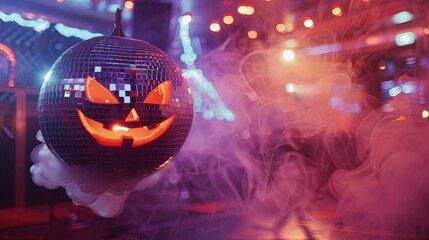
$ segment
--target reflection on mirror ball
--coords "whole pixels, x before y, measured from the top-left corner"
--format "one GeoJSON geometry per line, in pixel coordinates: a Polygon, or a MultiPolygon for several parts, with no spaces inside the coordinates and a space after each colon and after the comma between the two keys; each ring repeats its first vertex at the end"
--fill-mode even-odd
{"type": "Polygon", "coordinates": [[[62,54],[47,73],[39,95],[38,108],[40,126],[45,141],[50,150],[68,164],[86,166],[92,170],[104,172],[119,176],[128,176],[136,174],[149,174],[161,167],[175,155],[184,143],[191,126],[193,115],[192,96],[177,64],[164,52],[144,41],[128,38],[112,32],[112,35],[93,38],[77,44],[62,54]]]}

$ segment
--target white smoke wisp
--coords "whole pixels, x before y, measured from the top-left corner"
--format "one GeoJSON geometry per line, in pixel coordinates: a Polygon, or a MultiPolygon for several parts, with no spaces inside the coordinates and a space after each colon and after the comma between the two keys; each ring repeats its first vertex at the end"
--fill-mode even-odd
{"type": "MultiPolygon", "coordinates": [[[[128,206],[131,222],[136,225],[136,231],[161,238],[185,239],[183,232],[199,229],[198,234],[191,235],[196,239],[208,237],[201,232],[227,227],[214,222],[212,226],[198,226],[198,222],[204,223],[215,216],[234,216],[238,227],[227,235],[215,235],[213,239],[231,238],[290,239],[285,233],[284,226],[297,219],[302,220],[307,218],[317,200],[330,195],[328,186],[330,174],[337,168],[352,169],[360,163],[358,158],[349,156],[347,150],[353,151],[354,128],[359,117],[369,111],[371,99],[351,82],[349,65],[321,63],[318,59],[309,59],[302,64],[288,65],[275,57],[276,50],[251,51],[242,56],[225,45],[203,58],[199,65],[220,93],[225,104],[234,112],[236,119],[232,122],[203,119],[197,115],[187,140],[174,162],[174,168],[161,181],[146,192],[134,193],[128,206]],[[159,235],[156,224],[161,222],[178,231],[171,235],[159,235]],[[295,83],[297,91],[288,93],[285,86],[289,83],[295,83]],[[192,215],[203,207],[205,215],[192,215]],[[143,202],[150,196],[160,201],[143,202]],[[263,231],[263,235],[251,235],[256,231],[263,231]],[[169,219],[160,217],[168,213],[169,219]],[[317,66],[320,71],[312,71],[317,66]]],[[[301,230],[302,239],[312,239],[301,230]]]]}
{"type": "Polygon", "coordinates": [[[330,187],[340,200],[338,209],[342,216],[344,223],[357,228],[360,232],[374,230],[382,231],[388,236],[401,236],[419,239],[426,239],[429,235],[429,191],[427,185],[429,178],[429,164],[428,160],[429,152],[427,145],[429,138],[429,126],[426,119],[421,116],[421,108],[413,102],[404,94],[400,94],[392,100],[389,104],[394,111],[384,112],[380,109],[367,116],[361,123],[356,132],[365,140],[357,144],[357,148],[366,152],[364,162],[357,168],[350,170],[339,170],[331,176],[330,187]]]}
{"type": "Polygon", "coordinates": [[[141,191],[157,183],[163,173],[163,170],[157,172],[146,178],[139,177],[122,179],[117,179],[96,174],[81,166],[69,166],[62,160],[55,157],[45,144],[40,130],[37,134],[37,139],[42,142],[31,152],[31,158],[34,163],[30,169],[32,175],[32,179],[35,184],[51,189],[62,187],[66,190],[67,195],[71,198],[74,204],[87,206],[97,215],[108,218],[117,216],[122,212],[125,202],[133,191],[141,191]]]}

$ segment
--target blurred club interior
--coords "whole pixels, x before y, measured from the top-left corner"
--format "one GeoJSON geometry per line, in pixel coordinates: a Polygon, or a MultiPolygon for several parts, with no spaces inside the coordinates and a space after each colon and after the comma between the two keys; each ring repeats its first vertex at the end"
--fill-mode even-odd
{"type": "Polygon", "coordinates": [[[426,185],[429,179],[429,157],[427,153],[429,106],[427,102],[429,73],[429,1],[421,0],[103,0],[0,0],[0,239],[312,239],[429,239],[429,191],[426,185]],[[131,194],[121,214],[112,218],[99,217],[86,207],[75,205],[64,188],[48,189],[34,184],[30,170],[32,165],[31,152],[40,142],[36,137],[39,127],[37,108],[40,88],[50,68],[60,55],[75,44],[94,37],[109,35],[113,27],[115,11],[122,8],[123,29],[126,36],[146,41],[163,50],[175,60],[192,90],[194,109],[193,125],[185,145],[165,170],[157,183],[131,194]]]}

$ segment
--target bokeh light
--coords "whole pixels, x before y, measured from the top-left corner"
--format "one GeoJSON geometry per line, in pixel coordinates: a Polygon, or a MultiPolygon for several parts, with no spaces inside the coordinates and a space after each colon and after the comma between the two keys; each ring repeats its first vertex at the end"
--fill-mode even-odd
{"type": "Polygon", "coordinates": [[[395,40],[397,46],[404,46],[413,44],[415,42],[416,36],[414,32],[408,31],[410,32],[406,32],[402,33],[396,35],[395,40]]]}
{"type": "Polygon", "coordinates": [[[286,32],[286,25],[283,23],[280,23],[276,24],[276,30],[277,32],[282,33],[286,32]]]}
{"type": "Polygon", "coordinates": [[[334,6],[332,10],[333,11],[331,11],[334,16],[341,16],[343,15],[342,10],[339,6],[334,6]]]}
{"type": "Polygon", "coordinates": [[[246,15],[250,15],[249,16],[254,14],[255,10],[253,6],[247,6],[247,8],[246,15]]]}
{"type": "Polygon", "coordinates": [[[249,30],[247,34],[249,39],[256,39],[258,36],[258,34],[256,30],[249,30]]]}
{"type": "Polygon", "coordinates": [[[183,15],[181,19],[182,23],[187,24],[188,24],[192,21],[193,17],[192,19],[192,15],[191,13],[187,13],[183,15]]]}
{"type": "Polygon", "coordinates": [[[305,18],[303,23],[306,28],[314,28],[314,22],[311,18],[307,17],[309,18],[305,18]]]}
{"type": "Polygon", "coordinates": [[[253,6],[249,5],[248,5],[241,3],[238,7],[237,9],[238,13],[242,15],[246,15],[249,16],[254,14],[255,10],[253,6]]]}
{"type": "Polygon", "coordinates": [[[284,60],[288,62],[290,62],[294,60],[295,58],[295,54],[293,50],[289,49],[285,50],[284,50],[282,55],[284,60]]]}
{"type": "Polygon", "coordinates": [[[134,2],[130,0],[128,0],[124,2],[124,9],[127,10],[132,10],[134,7],[134,2]]]}
{"type": "Polygon", "coordinates": [[[422,118],[426,118],[425,119],[429,117],[429,111],[427,110],[423,110],[421,116],[422,114],[422,118]]]}
{"type": "Polygon", "coordinates": [[[239,5],[237,9],[238,13],[244,15],[246,14],[247,10],[247,6],[243,5],[239,5]]]}
{"type": "Polygon", "coordinates": [[[210,30],[213,32],[220,32],[221,30],[221,26],[218,21],[214,21],[212,22],[211,22],[210,26],[210,30]]]}
{"type": "Polygon", "coordinates": [[[286,92],[290,93],[294,93],[296,90],[296,84],[294,83],[287,83],[285,88],[286,90],[286,92]]]}
{"type": "Polygon", "coordinates": [[[229,25],[233,23],[234,21],[234,17],[232,15],[228,14],[226,14],[223,18],[223,22],[227,25],[229,25]]]}

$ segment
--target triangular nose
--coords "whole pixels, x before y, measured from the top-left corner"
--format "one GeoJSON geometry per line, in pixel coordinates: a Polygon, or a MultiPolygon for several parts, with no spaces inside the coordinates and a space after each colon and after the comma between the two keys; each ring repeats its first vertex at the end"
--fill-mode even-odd
{"type": "Polygon", "coordinates": [[[132,109],[125,120],[125,122],[136,122],[140,121],[140,119],[138,115],[136,110],[133,107],[132,109]]]}

